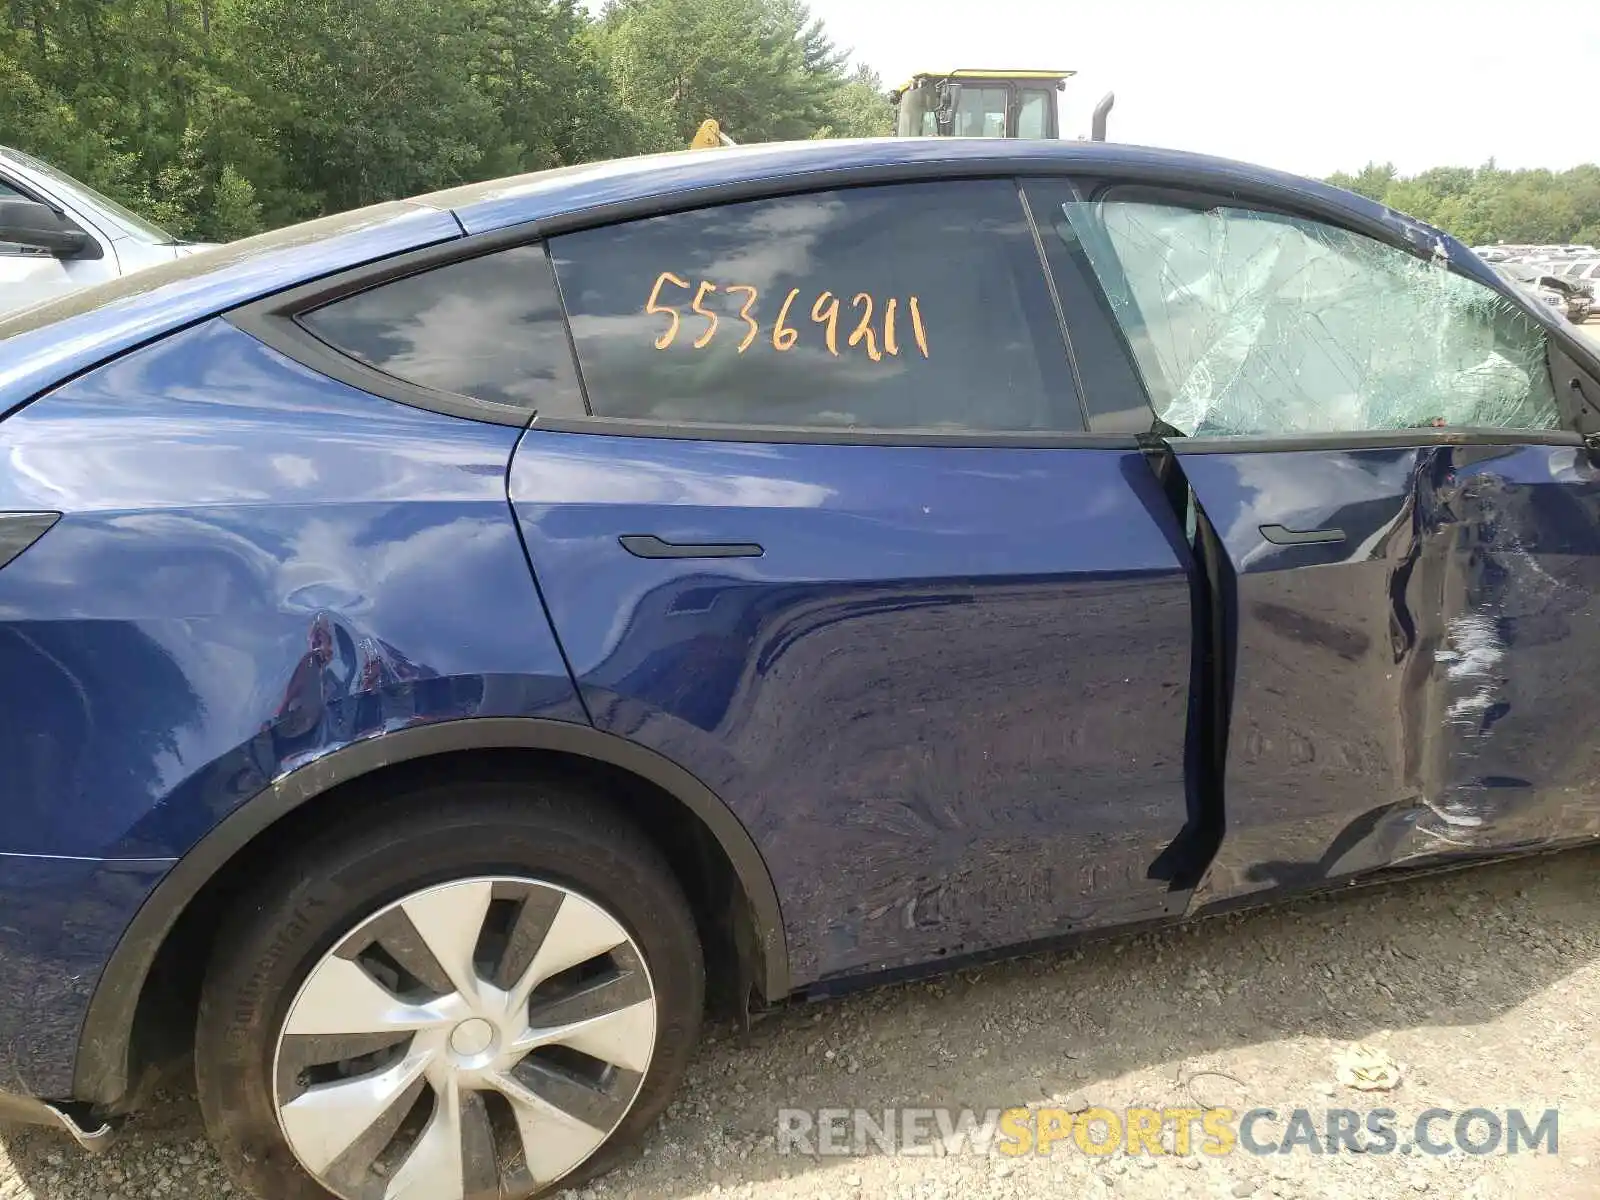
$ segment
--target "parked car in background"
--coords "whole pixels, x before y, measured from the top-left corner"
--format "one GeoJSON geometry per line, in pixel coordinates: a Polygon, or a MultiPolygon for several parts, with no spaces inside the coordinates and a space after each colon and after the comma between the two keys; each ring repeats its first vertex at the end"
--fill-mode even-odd
{"type": "Polygon", "coordinates": [[[1540,280],[1541,285],[1557,292],[1564,300],[1567,318],[1574,324],[1583,324],[1595,310],[1594,285],[1588,281],[1547,270],[1542,273],[1540,280]]]}
{"type": "Polygon", "coordinates": [[[516,1200],[606,1169],[654,1124],[684,1077],[708,1002],[737,1014],[1054,942],[1596,839],[1600,553],[1600,359],[1591,345],[1443,232],[1331,186],[1233,162],[1103,143],[927,138],[761,145],[589,164],[349,212],[157,267],[0,319],[0,757],[6,780],[0,815],[0,1114],[58,1123],[92,1144],[174,1063],[191,1062],[207,1129],[242,1191],[274,1200],[516,1200]]]}
{"type": "Polygon", "coordinates": [[[1509,261],[1526,261],[1538,259],[1549,259],[1592,258],[1600,253],[1595,247],[1585,244],[1549,244],[1541,245],[1500,243],[1500,244],[1474,246],[1472,251],[1486,262],[1509,261]]]}
{"type": "Polygon", "coordinates": [[[1566,278],[1546,267],[1514,262],[1500,262],[1492,265],[1493,270],[1535,299],[1539,303],[1558,311],[1570,322],[1577,324],[1586,321],[1592,308],[1592,297],[1586,285],[1579,281],[1566,278]]]}
{"type": "Polygon", "coordinates": [[[183,241],[76,179],[23,152],[0,146],[0,313],[14,311],[70,291],[109,280],[207,248],[205,244],[183,241]]]}
{"type": "Polygon", "coordinates": [[[1565,278],[1584,284],[1589,290],[1591,297],[1595,297],[1600,290],[1600,258],[1583,258],[1559,265],[1556,273],[1565,278]]]}

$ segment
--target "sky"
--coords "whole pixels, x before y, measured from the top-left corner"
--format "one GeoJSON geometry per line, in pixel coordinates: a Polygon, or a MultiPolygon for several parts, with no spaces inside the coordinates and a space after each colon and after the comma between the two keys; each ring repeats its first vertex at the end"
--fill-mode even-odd
{"type": "Polygon", "coordinates": [[[808,0],[837,42],[897,86],[917,70],[989,67],[1076,69],[1061,99],[1063,136],[1086,136],[1093,106],[1108,89],[1117,94],[1107,127],[1110,140],[1212,153],[1317,177],[1390,160],[1405,174],[1443,165],[1563,168],[1600,159],[1600,6],[1584,0],[1191,0],[808,0]]]}

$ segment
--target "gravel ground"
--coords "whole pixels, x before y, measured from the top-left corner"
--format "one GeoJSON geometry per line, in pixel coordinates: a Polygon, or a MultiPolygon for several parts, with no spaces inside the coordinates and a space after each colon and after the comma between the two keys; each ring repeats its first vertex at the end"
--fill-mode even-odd
{"type": "MultiPolygon", "coordinates": [[[[1594,1037],[1600,986],[1600,850],[1585,850],[1301,903],[889,988],[768,1016],[748,1031],[713,1028],[682,1093],[637,1160],[606,1180],[574,1193],[586,1200],[740,1197],[756,1200],[954,1200],[966,1197],[1388,1197],[1600,1197],[1600,1046],[1594,1037]],[[779,1108],[965,1105],[979,1110],[1031,1104],[1092,1105],[1394,1108],[1408,1122],[1426,1107],[1559,1110],[1559,1153],[1504,1156],[1367,1154],[1195,1157],[1086,1156],[1067,1143],[1048,1156],[953,1155],[810,1158],[776,1153],[779,1108]],[[1355,1092],[1336,1081],[1335,1062],[1353,1043],[1370,1043],[1393,1058],[1403,1075],[1392,1092],[1355,1092]]],[[[187,1200],[220,1200],[231,1193],[204,1141],[192,1098],[174,1096],[137,1119],[104,1157],[85,1157],[60,1136],[34,1129],[6,1130],[0,1152],[0,1197],[79,1200],[180,1196],[187,1200]]]]}
{"type": "MultiPolygon", "coordinates": [[[[712,1028],[677,1103],[632,1166],[575,1194],[586,1200],[682,1200],[710,1196],[774,1200],[952,1200],[959,1197],[1418,1197],[1600,1197],[1600,1048],[1595,1039],[1600,988],[1600,849],[1486,868],[1114,941],[768,1016],[749,1031],[712,1028]],[[777,1154],[775,1132],[781,1108],[964,1106],[981,1110],[1030,1105],[1084,1106],[1394,1108],[1405,1121],[1427,1108],[1559,1109],[1559,1153],[1506,1156],[1368,1154],[1089,1157],[1065,1142],[1052,1155],[810,1158],[777,1154]],[[1393,1092],[1356,1092],[1335,1081],[1337,1059],[1357,1042],[1375,1046],[1400,1066],[1401,1082],[1393,1092]]],[[[0,1200],[142,1200],[147,1197],[221,1200],[232,1193],[206,1143],[192,1096],[170,1096],[136,1119],[109,1153],[90,1158],[50,1131],[0,1127],[0,1200]]],[[[1582,330],[1600,342],[1600,320],[1582,330]]]]}

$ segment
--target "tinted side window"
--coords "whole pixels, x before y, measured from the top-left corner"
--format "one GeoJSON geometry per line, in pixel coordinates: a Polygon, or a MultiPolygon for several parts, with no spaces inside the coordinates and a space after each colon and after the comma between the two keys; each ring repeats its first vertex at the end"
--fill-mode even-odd
{"type": "Polygon", "coordinates": [[[427,270],[379,285],[300,315],[298,320],[310,332],[342,353],[407,382],[521,410],[568,414],[584,412],[553,277],[543,246],[522,246],[427,270]]]}
{"type": "Polygon", "coordinates": [[[1064,207],[1123,326],[1160,417],[1186,434],[1285,435],[1445,426],[1531,430],[1554,429],[1560,423],[1548,368],[1545,331],[1535,318],[1488,287],[1384,243],[1318,222],[1241,208],[1200,209],[1110,199],[1064,207]]]}
{"type": "Polygon", "coordinates": [[[1010,431],[1082,429],[1082,417],[1031,228],[1012,182],[981,180],[858,188],[708,208],[558,237],[550,243],[594,414],[666,421],[800,427],[1010,431]]]}

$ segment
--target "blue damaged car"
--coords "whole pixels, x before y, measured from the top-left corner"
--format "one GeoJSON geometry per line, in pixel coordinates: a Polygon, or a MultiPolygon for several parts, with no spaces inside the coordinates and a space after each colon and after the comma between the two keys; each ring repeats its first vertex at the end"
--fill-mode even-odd
{"type": "Polygon", "coordinates": [[[0,324],[0,779],[1,1112],[102,1142],[172,1063],[192,1058],[205,1125],[241,1188],[272,1200],[524,1197],[604,1171],[638,1141],[680,1082],[708,1006],[737,1013],[1065,939],[1588,840],[1600,835],[1600,750],[1591,669],[1600,656],[1600,363],[1587,345],[1443,233],[1324,185],[1221,160],[1100,144],[905,139],[735,148],[575,167],[382,205],[241,241],[25,311],[0,324]]]}

